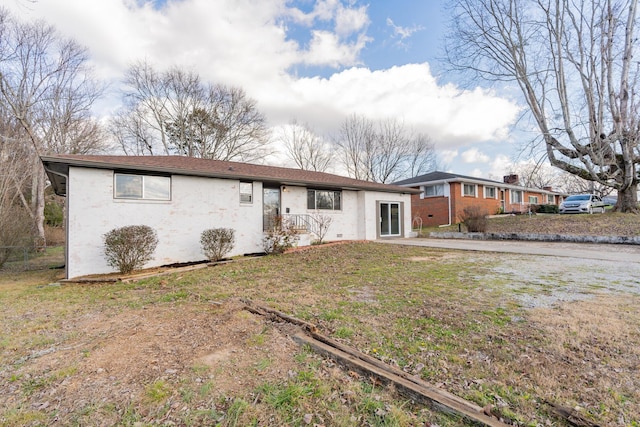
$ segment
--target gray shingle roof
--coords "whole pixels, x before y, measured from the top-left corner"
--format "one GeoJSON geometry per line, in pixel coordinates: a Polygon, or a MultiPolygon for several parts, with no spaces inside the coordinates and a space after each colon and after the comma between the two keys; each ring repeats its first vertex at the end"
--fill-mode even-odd
{"type": "Polygon", "coordinates": [[[531,191],[543,194],[556,194],[563,195],[566,193],[551,190],[551,191],[543,189],[524,187],[517,184],[509,184],[499,181],[445,172],[435,171],[422,175],[393,183],[393,185],[397,185],[410,187],[414,187],[431,182],[439,182],[443,181],[456,182],[466,182],[483,184],[485,183],[497,187],[531,191]]]}
{"type": "Polygon", "coordinates": [[[394,183],[394,185],[402,185],[417,184],[434,181],[450,180],[455,179],[465,180],[482,181],[494,184],[503,184],[502,182],[488,179],[474,177],[457,174],[450,173],[438,171],[434,171],[426,174],[400,181],[394,183]]]}

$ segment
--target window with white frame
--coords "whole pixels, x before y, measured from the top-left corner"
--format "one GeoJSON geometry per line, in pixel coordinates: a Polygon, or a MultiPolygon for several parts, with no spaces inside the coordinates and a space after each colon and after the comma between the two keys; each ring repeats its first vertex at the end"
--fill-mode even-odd
{"type": "Polygon", "coordinates": [[[474,184],[463,184],[463,196],[476,197],[476,187],[478,187],[474,184]]]}
{"type": "Polygon", "coordinates": [[[249,204],[253,202],[253,183],[251,182],[240,182],[239,186],[240,196],[240,203],[247,204],[249,204]]]}
{"type": "Polygon", "coordinates": [[[114,176],[115,185],[114,186],[114,198],[119,199],[156,200],[166,201],[171,200],[171,178],[166,176],[144,175],[116,173],[114,176]]]}
{"type": "Polygon", "coordinates": [[[341,210],[341,191],[335,191],[319,190],[309,189],[307,192],[307,208],[310,210],[341,210]]]}
{"type": "Polygon", "coordinates": [[[484,197],[487,198],[491,199],[495,199],[497,198],[497,194],[496,187],[486,186],[484,188],[484,197]]]}
{"type": "Polygon", "coordinates": [[[424,186],[424,195],[427,197],[441,196],[444,195],[444,185],[442,184],[437,184],[435,185],[428,185],[424,186]]]}
{"type": "Polygon", "coordinates": [[[547,203],[550,204],[555,204],[555,195],[550,194],[548,195],[547,196],[547,203]]]}
{"type": "Polygon", "coordinates": [[[529,196],[529,203],[532,204],[538,204],[538,197],[536,196],[529,196]]]}
{"type": "Polygon", "coordinates": [[[512,190],[511,189],[510,194],[511,203],[515,204],[518,203],[523,203],[523,192],[520,190],[512,190]]]}

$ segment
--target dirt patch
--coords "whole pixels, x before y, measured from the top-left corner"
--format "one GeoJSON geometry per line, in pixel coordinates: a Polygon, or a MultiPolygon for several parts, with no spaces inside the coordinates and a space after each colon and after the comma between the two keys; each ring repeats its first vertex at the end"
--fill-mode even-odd
{"type": "Polygon", "coordinates": [[[428,256],[415,256],[407,258],[409,261],[414,262],[440,262],[449,259],[455,258],[457,256],[452,254],[448,254],[444,253],[446,254],[436,254],[428,256]]]}
{"type": "MultiPolygon", "coordinates": [[[[94,408],[95,415],[84,417],[82,422],[94,425],[116,424],[122,413],[98,410],[106,401],[119,408],[126,408],[134,402],[154,399],[153,392],[177,396],[181,390],[194,390],[196,394],[210,388],[218,398],[254,389],[264,378],[285,379],[294,366],[293,357],[298,349],[297,345],[277,328],[243,309],[243,303],[230,301],[221,305],[203,304],[176,307],[156,307],[152,309],[139,309],[117,313],[93,313],[77,319],[74,325],[61,325],[82,331],[82,337],[39,357],[35,357],[29,364],[13,370],[12,375],[30,378],[42,382],[49,378],[61,380],[57,386],[34,392],[31,398],[34,406],[47,412],[56,411],[58,423],[70,424],[80,408],[94,408]]],[[[0,400],[3,406],[10,407],[19,403],[23,391],[16,386],[9,389],[0,400]]]]}
{"type": "Polygon", "coordinates": [[[639,421],[640,401],[640,347],[629,344],[640,340],[640,331],[638,324],[640,317],[637,307],[638,299],[608,295],[589,300],[563,304],[556,310],[548,308],[533,310],[529,315],[530,320],[548,336],[553,337],[546,349],[540,349],[525,359],[521,356],[524,363],[521,370],[526,372],[527,381],[531,381],[552,400],[553,394],[549,391],[561,389],[567,391],[567,406],[580,408],[584,412],[589,412],[594,416],[602,416],[622,401],[629,410],[617,415],[615,422],[619,425],[633,425],[639,421]],[[579,390],[591,390],[598,393],[584,393],[579,390]]]}

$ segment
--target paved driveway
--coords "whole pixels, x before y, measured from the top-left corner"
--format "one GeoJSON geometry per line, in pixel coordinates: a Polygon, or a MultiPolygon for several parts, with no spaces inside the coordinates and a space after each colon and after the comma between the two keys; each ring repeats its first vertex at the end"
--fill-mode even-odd
{"type": "Polygon", "coordinates": [[[398,244],[463,250],[497,252],[521,254],[543,255],[557,257],[567,257],[584,259],[605,260],[626,263],[640,263],[640,245],[589,244],[577,243],[549,242],[523,241],[468,240],[460,239],[436,239],[416,238],[402,239],[379,239],[379,243],[398,244]]]}

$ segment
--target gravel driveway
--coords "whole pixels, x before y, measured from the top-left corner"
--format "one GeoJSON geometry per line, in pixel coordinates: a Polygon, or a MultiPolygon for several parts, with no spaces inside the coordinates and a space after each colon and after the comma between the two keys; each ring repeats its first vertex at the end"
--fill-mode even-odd
{"type": "Polygon", "coordinates": [[[525,307],[546,307],[564,302],[588,299],[602,293],[631,293],[640,295],[640,246],[583,244],[549,242],[493,241],[433,239],[414,238],[379,240],[380,243],[420,246],[471,251],[471,256],[484,260],[490,257],[493,263],[486,285],[490,287],[492,282],[511,288],[519,302],[525,307]],[[494,255],[482,254],[488,251],[494,255]]]}

